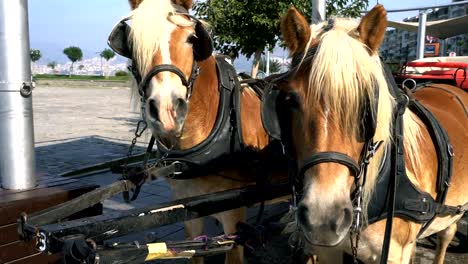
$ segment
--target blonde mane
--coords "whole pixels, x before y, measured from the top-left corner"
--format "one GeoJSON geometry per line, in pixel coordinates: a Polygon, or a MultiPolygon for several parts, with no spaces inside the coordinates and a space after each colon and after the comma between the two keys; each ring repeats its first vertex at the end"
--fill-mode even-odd
{"type": "MultiPolygon", "coordinates": [[[[177,25],[185,27],[191,26],[195,23],[180,16],[174,15],[176,12],[175,8],[171,0],[145,0],[134,10],[130,13],[131,21],[131,30],[130,34],[133,46],[133,57],[136,61],[141,76],[143,76],[151,70],[154,57],[159,49],[164,35],[171,28],[177,25]]],[[[140,96],[138,92],[138,85],[136,81],[132,79],[131,100],[131,106],[133,110],[139,110],[140,106],[140,96]]]]}
{"type": "Polygon", "coordinates": [[[176,11],[174,6],[170,0],[145,0],[139,5],[137,9],[133,10],[131,14],[132,19],[131,32],[131,37],[133,44],[133,56],[138,65],[140,73],[143,76],[150,70],[153,62],[153,59],[162,44],[163,36],[176,25],[186,27],[195,25],[193,24],[195,23],[180,16],[174,15],[176,11]]]}
{"type": "MultiPolygon", "coordinates": [[[[385,147],[392,141],[392,116],[395,100],[390,93],[380,60],[377,55],[370,56],[368,47],[359,40],[357,28],[357,21],[345,18],[335,18],[333,26],[330,30],[324,30],[324,24],[311,25],[312,35],[308,45],[318,42],[318,48],[310,69],[308,89],[305,93],[305,106],[320,105],[333,114],[335,119],[347,135],[355,136],[362,132],[357,124],[361,124],[362,112],[366,100],[370,100],[370,106],[374,107],[375,103],[374,92],[376,86],[379,90],[377,120],[377,126],[374,141],[383,140],[384,144],[369,165],[367,179],[364,189],[364,204],[365,210],[372,195],[385,147]]],[[[407,111],[404,118],[405,148],[408,153],[418,153],[418,146],[420,134],[419,125],[414,120],[412,115],[407,111]]],[[[420,162],[417,155],[410,155],[410,161],[414,168],[419,168],[420,162]]],[[[306,115],[311,115],[305,110],[306,115]]]]}

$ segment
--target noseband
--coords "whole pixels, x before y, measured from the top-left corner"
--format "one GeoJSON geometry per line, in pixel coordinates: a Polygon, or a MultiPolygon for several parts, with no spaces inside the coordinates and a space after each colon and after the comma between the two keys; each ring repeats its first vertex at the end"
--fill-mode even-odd
{"type": "Polygon", "coordinates": [[[177,67],[171,64],[163,64],[157,65],[150,70],[144,77],[141,81],[137,80],[138,84],[138,90],[141,97],[145,99],[147,98],[147,89],[153,77],[162,72],[170,72],[176,74],[180,79],[182,83],[187,89],[187,93],[186,100],[189,100],[192,93],[193,86],[194,80],[198,77],[199,73],[199,69],[198,65],[194,59],[191,74],[188,80],[184,73],[177,67]]]}

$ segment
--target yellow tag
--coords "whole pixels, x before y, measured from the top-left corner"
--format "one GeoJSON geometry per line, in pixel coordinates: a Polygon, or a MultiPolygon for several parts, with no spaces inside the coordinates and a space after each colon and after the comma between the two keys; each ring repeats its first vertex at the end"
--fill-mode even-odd
{"type": "Polygon", "coordinates": [[[167,245],[164,243],[153,243],[147,245],[148,249],[148,255],[145,261],[146,261],[163,258],[164,257],[168,257],[171,255],[170,252],[167,251],[167,245]]]}

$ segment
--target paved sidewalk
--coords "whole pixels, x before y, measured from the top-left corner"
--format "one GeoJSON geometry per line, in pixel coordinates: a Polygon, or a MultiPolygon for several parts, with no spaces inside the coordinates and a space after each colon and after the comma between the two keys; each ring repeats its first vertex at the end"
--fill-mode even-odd
{"type": "MultiPolygon", "coordinates": [[[[125,157],[137,123],[139,119],[139,113],[132,111],[130,101],[130,90],[125,88],[77,88],[37,87],[34,92],[33,98],[36,151],[36,165],[38,173],[45,173],[52,176],[111,160],[125,157]]],[[[129,209],[145,207],[151,205],[172,201],[172,193],[164,179],[159,179],[143,187],[137,200],[129,204],[124,202],[122,196],[118,195],[104,202],[104,213],[117,215],[129,209]]],[[[126,236],[124,239],[145,241],[146,238],[162,240],[183,240],[185,236],[182,222],[172,225],[126,236]]],[[[120,176],[109,172],[84,177],[77,180],[89,183],[105,186],[118,180],[120,176]]],[[[208,219],[206,226],[212,235],[221,233],[223,229],[212,219],[208,219]]],[[[146,135],[139,139],[139,143],[135,148],[134,153],[143,152],[150,137],[146,135]]],[[[185,259],[175,261],[165,261],[165,263],[188,263],[185,259]]],[[[220,258],[211,258],[212,263],[218,263],[220,258]]]]}
{"type": "MultiPolygon", "coordinates": [[[[45,172],[51,175],[56,175],[83,167],[107,161],[118,158],[125,157],[137,122],[139,118],[139,113],[132,111],[130,105],[130,91],[126,88],[79,88],[37,87],[33,94],[36,153],[36,165],[38,172],[45,172]]],[[[116,214],[129,209],[172,200],[170,189],[164,179],[159,179],[144,187],[138,199],[130,204],[124,203],[120,195],[104,202],[104,213],[109,214],[116,214]]],[[[156,238],[162,240],[180,240],[184,238],[183,225],[179,223],[173,225],[130,236],[129,239],[135,239],[156,238]]],[[[281,252],[287,252],[284,247],[273,247],[269,253],[259,252],[265,256],[262,261],[257,258],[249,257],[249,263],[287,263],[288,259],[281,252]]],[[[446,263],[468,263],[468,248],[452,247],[448,253],[446,263]],[[452,252],[457,250],[464,253],[452,252]]],[[[118,180],[119,176],[109,173],[104,173],[79,179],[87,183],[94,183],[103,186],[118,180]]],[[[432,263],[434,256],[434,251],[419,247],[415,263],[432,263]]],[[[221,228],[213,219],[209,219],[206,224],[207,233],[212,235],[221,233],[221,228]]],[[[458,240],[464,241],[463,245],[468,245],[467,238],[461,234],[468,234],[466,221],[460,227],[465,229],[458,233],[458,240]]],[[[142,152],[149,138],[147,135],[136,148],[134,152],[142,152]]],[[[210,264],[222,262],[222,258],[211,258],[210,264]]],[[[427,247],[433,247],[430,240],[425,240],[423,244],[427,247]]],[[[255,215],[257,209],[253,208],[249,210],[250,217],[255,215]]],[[[285,238],[275,244],[284,245],[285,238]]],[[[182,260],[171,263],[187,263],[182,260]]],[[[452,243],[456,246],[457,242],[452,243]]]]}

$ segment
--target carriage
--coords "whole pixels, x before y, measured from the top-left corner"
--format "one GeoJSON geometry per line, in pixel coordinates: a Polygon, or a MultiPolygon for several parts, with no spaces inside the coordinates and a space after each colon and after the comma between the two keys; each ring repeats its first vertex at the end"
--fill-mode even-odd
{"type": "Polygon", "coordinates": [[[468,87],[467,73],[468,65],[468,56],[459,56],[457,57],[434,57],[417,60],[406,63],[394,76],[399,85],[403,85],[411,89],[421,85],[423,83],[435,82],[440,83],[444,83],[456,86],[467,91],[468,87]]]}
{"type": "Polygon", "coordinates": [[[311,245],[328,247],[313,250],[321,261],[336,263],[337,252],[345,251],[364,261],[409,260],[416,240],[396,243],[402,232],[418,230],[411,237],[426,236],[444,229],[439,260],[443,260],[447,244],[453,237],[453,224],[467,209],[467,197],[464,193],[466,133],[467,118],[455,123],[446,113],[466,114],[466,95],[447,85],[438,86],[428,85],[426,90],[410,94],[400,92],[375,56],[385,31],[386,13],[382,6],[375,7],[358,25],[347,20],[333,19],[320,24],[319,33],[311,31],[305,18],[292,7],[283,19],[282,32],[293,60],[288,72],[262,80],[239,80],[234,69],[223,56],[212,57],[211,39],[202,22],[188,12],[192,1],[130,1],[134,10],[130,17],[120,20],[109,37],[109,44],[117,53],[132,60],[131,70],[136,80],[135,95],[140,101],[142,119],[138,124],[127,159],[115,162],[113,170],[123,172],[122,180],[60,205],[32,215],[23,214],[18,220],[20,236],[24,239],[37,239],[37,248],[44,253],[63,253],[66,260],[92,263],[139,262],[157,259],[198,257],[227,251],[228,263],[241,263],[242,253],[241,243],[247,239],[234,231],[244,216],[243,207],[275,199],[284,197],[291,198],[295,220],[292,237],[311,245]],[[178,199],[166,204],[132,210],[118,216],[100,216],[63,222],[59,220],[121,192],[126,200],[136,200],[142,184],[160,177],[167,177],[178,199]],[[131,242],[108,242],[111,238],[153,227],[184,221],[190,237],[198,237],[200,230],[199,218],[214,214],[222,222],[226,236],[179,242],[158,242],[143,244],[131,242]],[[134,158],[131,150],[146,129],[151,130],[152,136],[146,154],[134,158]],[[450,111],[438,112],[440,102],[452,102],[450,111]],[[348,49],[335,48],[344,39],[348,49]],[[444,227],[437,230],[431,227],[433,221],[444,227]],[[155,35],[147,36],[148,29],[159,31],[155,35]],[[392,234],[393,221],[399,226],[392,234]],[[433,114],[419,101],[427,103],[433,114]],[[421,141],[433,142],[433,144],[421,145],[421,141]],[[403,192],[408,196],[400,197],[397,192],[403,192]],[[133,158],[141,162],[128,162],[133,158]],[[372,233],[382,234],[373,238],[372,233]],[[131,18],[132,26],[126,23],[131,18]]]}

